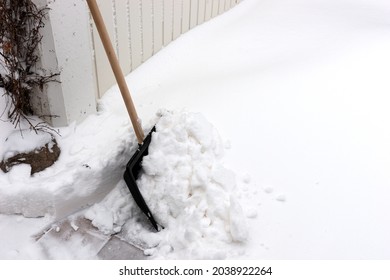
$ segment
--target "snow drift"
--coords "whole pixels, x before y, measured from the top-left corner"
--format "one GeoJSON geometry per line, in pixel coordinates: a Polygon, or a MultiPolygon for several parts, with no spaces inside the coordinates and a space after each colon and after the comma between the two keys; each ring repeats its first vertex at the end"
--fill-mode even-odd
{"type": "Polygon", "coordinates": [[[156,131],[152,136],[152,141],[149,147],[149,155],[144,157],[143,164],[143,172],[137,183],[149,207],[156,219],[164,228],[160,233],[154,233],[143,219],[142,215],[128,194],[125,183],[120,182],[115,190],[105,198],[102,202],[95,205],[86,212],[86,217],[92,220],[94,225],[107,233],[114,233],[122,230],[121,238],[145,250],[145,254],[155,257],[161,255],[168,257],[183,258],[226,258],[226,244],[245,241],[247,237],[247,231],[244,214],[236,198],[236,182],[234,173],[223,166],[222,161],[224,150],[221,140],[216,130],[201,114],[185,112],[176,113],[161,111],[160,118],[156,126],[156,131]]]}

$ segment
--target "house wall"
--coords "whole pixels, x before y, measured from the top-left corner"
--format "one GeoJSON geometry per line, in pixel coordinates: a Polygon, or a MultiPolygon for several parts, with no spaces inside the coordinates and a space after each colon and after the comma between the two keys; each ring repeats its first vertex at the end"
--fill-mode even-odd
{"type": "MultiPolygon", "coordinates": [[[[44,117],[55,126],[65,126],[74,121],[80,122],[90,114],[96,112],[96,102],[111,86],[116,83],[96,29],[91,19],[87,5],[85,0],[33,0],[40,6],[47,4],[50,9],[45,27],[43,31],[43,39],[40,50],[42,55],[41,63],[43,68],[53,72],[60,71],[59,83],[52,83],[45,88],[45,94],[35,99],[34,106],[40,115],[56,115],[57,117],[44,117]]],[[[96,0],[99,6],[122,68],[125,75],[135,69],[159,50],[187,31],[235,6],[240,0],[96,0]]]]}

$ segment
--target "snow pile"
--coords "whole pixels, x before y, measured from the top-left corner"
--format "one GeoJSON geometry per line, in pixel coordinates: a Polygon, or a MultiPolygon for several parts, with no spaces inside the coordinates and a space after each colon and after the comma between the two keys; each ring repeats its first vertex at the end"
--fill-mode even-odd
{"type": "Polygon", "coordinates": [[[201,114],[184,112],[178,113],[162,112],[149,148],[149,155],[144,157],[143,164],[143,172],[137,183],[149,207],[158,223],[164,226],[164,230],[158,233],[153,232],[132,200],[123,181],[118,184],[117,188],[102,201],[89,209],[86,213],[86,217],[92,220],[94,225],[106,233],[111,233],[121,231],[121,237],[127,241],[145,249],[145,253],[157,258],[161,256],[175,258],[226,258],[227,244],[246,241],[247,235],[247,229],[242,209],[237,200],[235,175],[224,167],[221,162],[224,151],[223,146],[219,136],[215,129],[201,114]]]}

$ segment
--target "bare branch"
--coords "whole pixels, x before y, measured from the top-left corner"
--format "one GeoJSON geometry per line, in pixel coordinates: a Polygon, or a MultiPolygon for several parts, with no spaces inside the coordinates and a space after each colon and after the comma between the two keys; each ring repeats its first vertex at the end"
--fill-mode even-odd
{"type": "Polygon", "coordinates": [[[30,0],[16,1],[0,0],[0,17],[1,21],[0,28],[0,63],[3,68],[7,70],[0,78],[4,87],[6,95],[11,104],[6,106],[6,110],[8,110],[8,119],[16,128],[20,126],[22,121],[27,123],[31,129],[38,130],[43,128],[44,124],[34,125],[31,121],[28,116],[34,113],[30,102],[32,94],[38,94],[43,91],[44,85],[50,82],[57,82],[56,78],[60,73],[51,73],[47,74],[35,71],[39,56],[37,50],[42,38],[40,31],[44,26],[44,20],[49,9],[46,7],[40,9],[30,0]]]}

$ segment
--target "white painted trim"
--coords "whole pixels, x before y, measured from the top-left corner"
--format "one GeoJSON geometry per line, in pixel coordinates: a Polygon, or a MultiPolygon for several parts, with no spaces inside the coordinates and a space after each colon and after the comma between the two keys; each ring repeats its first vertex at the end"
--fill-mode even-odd
{"type": "Polygon", "coordinates": [[[43,69],[54,72],[60,71],[60,75],[58,79],[61,83],[51,83],[45,88],[42,96],[35,98],[33,106],[38,111],[37,114],[50,115],[54,115],[59,116],[54,118],[44,118],[48,121],[55,127],[68,125],[74,121],[80,122],[90,114],[96,112],[96,99],[95,95],[96,87],[93,58],[91,53],[92,47],[92,42],[89,24],[89,15],[84,1],[71,0],[63,1],[39,0],[33,0],[39,7],[48,4],[49,10],[46,23],[43,31],[43,39],[40,47],[41,57],[41,65],[43,69]]]}

